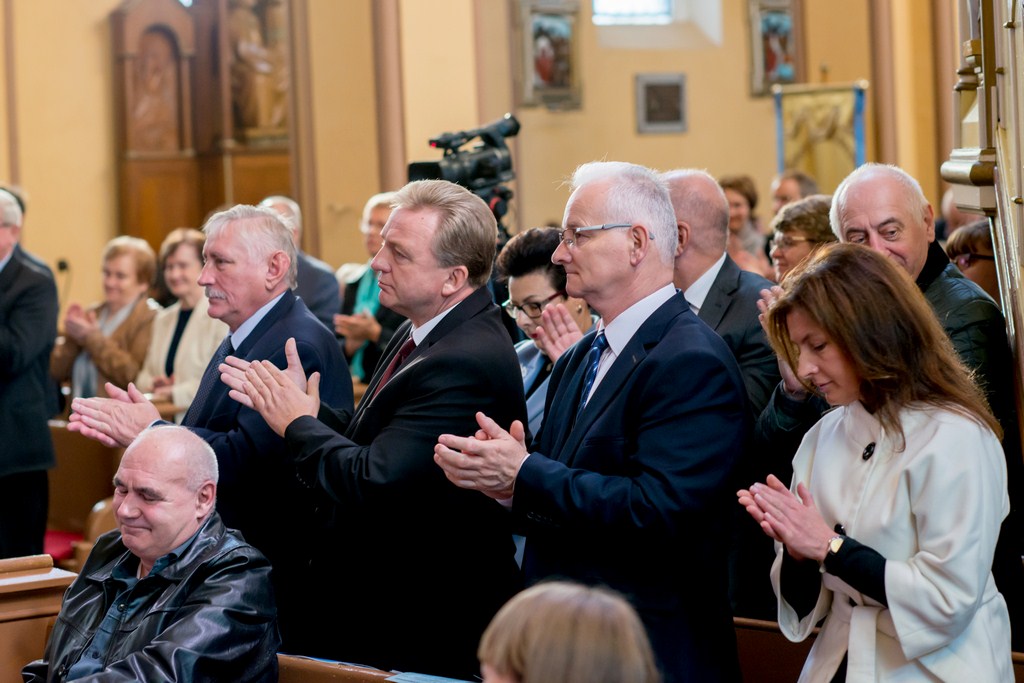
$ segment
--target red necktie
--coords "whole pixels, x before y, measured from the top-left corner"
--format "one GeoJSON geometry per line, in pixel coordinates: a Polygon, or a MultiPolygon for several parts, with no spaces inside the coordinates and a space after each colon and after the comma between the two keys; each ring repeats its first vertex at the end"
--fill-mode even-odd
{"type": "Polygon", "coordinates": [[[401,365],[408,357],[416,347],[416,344],[411,336],[402,345],[385,370],[376,387],[373,396],[375,396],[388,381],[401,365]]]}

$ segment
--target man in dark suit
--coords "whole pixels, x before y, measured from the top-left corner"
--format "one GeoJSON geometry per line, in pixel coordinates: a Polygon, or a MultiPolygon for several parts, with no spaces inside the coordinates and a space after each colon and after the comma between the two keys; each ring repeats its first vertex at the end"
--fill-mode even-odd
{"type": "Polygon", "coordinates": [[[666,186],[651,170],[630,164],[605,161],[577,168],[563,222],[562,241],[551,259],[566,268],[568,294],[581,297],[603,316],[601,324],[558,360],[551,377],[545,422],[531,452],[525,447],[523,423],[513,422],[507,431],[484,413],[478,413],[479,432],[471,438],[443,434],[435,449],[435,459],[455,485],[481,491],[509,506],[527,538],[523,568],[528,582],[555,576],[609,586],[627,595],[644,622],[666,681],[738,681],[739,671],[726,585],[726,530],[731,516],[732,470],[744,446],[748,414],[740,371],[724,341],[694,315],[672,283],[678,228],[666,186]]]}
{"type": "Polygon", "coordinates": [[[674,266],[674,283],[683,293],[692,310],[724,339],[740,366],[753,416],[759,415],[780,379],[777,359],[759,322],[757,303],[760,299],[760,291],[771,287],[773,283],[758,274],[741,270],[727,253],[729,209],[727,200],[716,180],[704,171],[692,169],[681,169],[662,174],[662,178],[668,185],[673,204],[679,236],[679,244],[674,266]]]}
{"type": "MultiPolygon", "coordinates": [[[[304,591],[312,586],[307,574],[310,548],[316,543],[312,503],[295,481],[294,473],[284,460],[285,445],[257,413],[228,398],[228,388],[219,381],[219,365],[229,353],[250,360],[266,359],[283,365],[285,340],[294,337],[302,365],[330,379],[324,385],[324,398],[351,412],[353,400],[351,380],[333,334],[316,320],[302,301],[290,291],[295,279],[295,248],[288,229],[273,210],[241,205],[214,215],[206,223],[205,264],[198,283],[206,287],[210,316],[227,323],[230,333],[207,368],[196,396],[182,423],[207,441],[217,453],[221,476],[217,507],[226,525],[237,529],[272,562],[282,635],[287,650],[302,652],[306,645],[306,629],[312,630],[315,602],[304,591]]],[[[126,446],[147,426],[160,418],[156,408],[132,384],[126,392],[114,388],[110,399],[74,400],[70,428],[108,443],[126,446]]]]}
{"type": "Polygon", "coordinates": [[[283,195],[274,195],[263,199],[259,205],[275,210],[285,219],[285,223],[291,228],[293,241],[296,249],[297,271],[295,294],[299,296],[314,315],[329,329],[333,330],[333,316],[338,312],[341,303],[339,286],[333,270],[328,264],[301,251],[302,217],[301,210],[297,202],[283,195]]]}
{"type": "Polygon", "coordinates": [[[442,180],[412,182],[396,194],[394,210],[383,231],[383,246],[370,264],[378,274],[381,303],[410,319],[396,333],[356,412],[334,411],[320,401],[316,374],[307,382],[294,354],[285,372],[269,364],[228,362],[239,370],[225,375],[236,396],[254,405],[278,434],[283,434],[301,480],[335,505],[336,521],[321,585],[322,612],[337,615],[322,626],[324,641],[319,654],[380,667],[470,679],[479,671],[475,654],[479,638],[493,614],[520,587],[508,515],[497,502],[450,485],[432,460],[432,448],[441,433],[471,434],[477,429],[473,411],[485,410],[504,421],[525,420],[523,389],[517,357],[486,286],[494,257],[497,232],[495,217],[482,200],[465,189],[442,180]]]}
{"type": "MultiPolygon", "coordinates": [[[[724,339],[740,366],[753,419],[762,411],[781,378],[777,359],[760,324],[757,305],[762,290],[769,289],[774,284],[758,274],[740,269],[727,253],[729,212],[728,201],[716,180],[704,171],[682,168],[661,175],[668,185],[675,212],[680,241],[674,265],[674,283],[683,293],[692,310],[724,339]]],[[[774,619],[775,599],[768,576],[775,550],[771,541],[742,509],[734,509],[729,558],[730,598],[734,615],[774,619]]],[[[761,454],[749,447],[739,469],[740,482],[752,478],[759,471],[753,464],[761,454]]]]}
{"type": "Polygon", "coordinates": [[[47,469],[54,466],[54,452],[47,421],[56,411],[55,389],[49,379],[49,356],[57,333],[58,299],[53,275],[19,247],[23,215],[16,197],[0,189],[0,433],[3,437],[0,447],[0,559],[42,553],[48,510],[47,469]]]}

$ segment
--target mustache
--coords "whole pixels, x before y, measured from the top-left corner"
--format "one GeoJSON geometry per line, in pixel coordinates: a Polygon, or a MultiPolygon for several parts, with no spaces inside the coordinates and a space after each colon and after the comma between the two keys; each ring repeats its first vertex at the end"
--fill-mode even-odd
{"type": "Polygon", "coordinates": [[[205,287],[205,294],[208,299],[226,299],[227,297],[226,293],[220,290],[215,289],[209,286],[205,287]]]}

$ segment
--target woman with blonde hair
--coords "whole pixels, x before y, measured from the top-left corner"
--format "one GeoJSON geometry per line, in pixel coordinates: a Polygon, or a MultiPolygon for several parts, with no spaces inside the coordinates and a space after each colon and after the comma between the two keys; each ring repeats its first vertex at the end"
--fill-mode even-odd
{"type": "Polygon", "coordinates": [[[739,502],[776,543],[776,558],[771,571],[780,627],[789,640],[804,640],[823,617],[825,621],[801,673],[800,682],[873,681],[1012,681],[1009,614],[1003,596],[997,591],[991,571],[997,537],[1009,506],[1000,428],[928,304],[906,272],[884,256],[857,244],[824,245],[783,281],[781,292],[766,313],[765,325],[774,349],[796,370],[799,380],[834,406],[806,435],[793,461],[793,481],[789,489],[774,476],[738,492],[739,502]]]}
{"type": "Polygon", "coordinates": [[[158,306],[148,298],[148,291],[154,279],[156,260],[153,250],[145,240],[135,237],[119,236],[107,243],[102,255],[104,301],[86,308],[74,302],[68,307],[63,323],[64,335],[59,337],[51,355],[50,373],[57,382],[71,381],[71,397],[106,396],[104,385],[108,381],[121,388],[134,381],[141,367],[150,342],[152,323],[158,306]]]}
{"type": "Polygon", "coordinates": [[[499,610],[482,636],[478,652],[485,683],[656,683],[660,680],[645,630],[635,611],[621,595],[610,590],[561,581],[539,583],[517,594],[499,610]]]}

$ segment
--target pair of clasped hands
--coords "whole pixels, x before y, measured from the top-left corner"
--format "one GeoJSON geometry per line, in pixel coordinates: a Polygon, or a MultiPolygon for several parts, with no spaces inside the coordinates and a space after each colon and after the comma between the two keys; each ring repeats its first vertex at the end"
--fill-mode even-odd
{"type": "MultiPolygon", "coordinates": [[[[813,560],[821,563],[827,554],[828,542],[835,534],[825,521],[817,508],[812,495],[804,483],[798,483],[796,495],[774,475],[769,474],[764,483],[756,483],[748,488],[737,491],[738,502],[759,525],[766,535],[785,546],[788,553],[797,560],[813,560]]],[[[806,396],[806,392],[787,363],[780,358],[779,365],[785,388],[789,393],[806,396]]],[[[761,298],[757,303],[759,311],[759,320],[764,328],[766,311],[783,292],[780,286],[760,291],[761,298]]]]}

